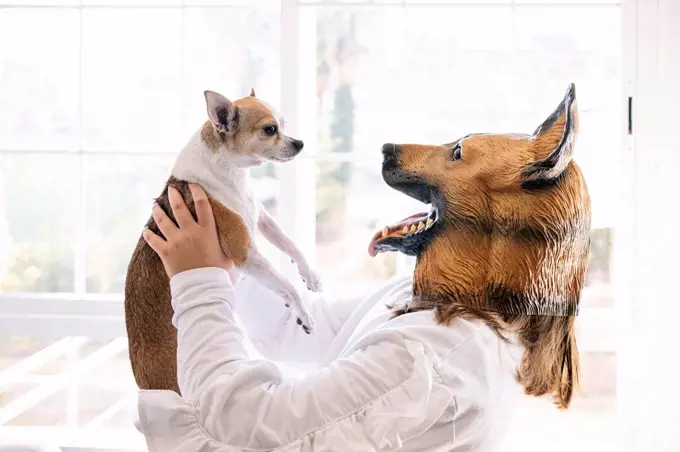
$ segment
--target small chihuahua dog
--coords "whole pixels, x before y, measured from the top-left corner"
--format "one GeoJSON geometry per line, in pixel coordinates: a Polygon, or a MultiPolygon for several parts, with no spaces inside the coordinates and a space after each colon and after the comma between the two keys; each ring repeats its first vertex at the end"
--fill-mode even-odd
{"type": "MultiPolygon", "coordinates": [[[[308,334],[313,331],[313,320],[294,285],[275,270],[256,247],[253,239],[256,228],[273,244],[292,259],[308,289],[314,291],[321,290],[320,280],[301,252],[254,196],[249,185],[248,167],[256,166],[266,161],[285,162],[294,158],[303,149],[303,142],[283,134],[284,120],[270,105],[257,98],[253,89],[248,97],[233,102],[213,91],[204,91],[209,120],[198,130],[180,153],[164,190],[156,201],[175,222],[168,196],[168,186],[178,189],[195,218],[196,214],[188,183],[200,184],[208,194],[215,218],[221,247],[236,264],[230,278],[236,283],[245,273],[281,296],[283,301],[296,312],[298,325],[308,334]]],[[[167,389],[179,392],[176,373],[176,331],[171,322],[172,312],[169,282],[159,257],[140,237],[128,268],[125,291],[125,314],[132,368],[138,386],[142,389],[167,389]]],[[[154,232],[161,235],[152,217],[146,225],[154,232]]]]}

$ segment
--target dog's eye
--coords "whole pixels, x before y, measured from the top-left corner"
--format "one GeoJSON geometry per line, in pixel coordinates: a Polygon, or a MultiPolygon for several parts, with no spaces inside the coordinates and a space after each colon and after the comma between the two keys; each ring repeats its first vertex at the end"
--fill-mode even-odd
{"type": "Polygon", "coordinates": [[[276,134],[278,130],[277,126],[273,124],[267,126],[263,129],[266,135],[267,134],[268,136],[272,136],[276,134]]]}
{"type": "Polygon", "coordinates": [[[454,161],[462,159],[462,147],[460,143],[457,143],[452,150],[452,160],[454,161]]]}

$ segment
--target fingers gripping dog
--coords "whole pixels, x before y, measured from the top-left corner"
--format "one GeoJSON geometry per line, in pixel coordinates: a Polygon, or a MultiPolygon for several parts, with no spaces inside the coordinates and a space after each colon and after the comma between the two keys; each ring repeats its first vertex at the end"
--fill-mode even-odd
{"type": "MultiPolygon", "coordinates": [[[[175,223],[167,188],[171,186],[179,191],[195,219],[196,211],[188,183],[197,183],[205,189],[213,211],[222,250],[235,262],[235,269],[231,272],[233,280],[238,280],[242,274],[247,274],[281,296],[283,302],[297,314],[299,324],[308,334],[314,330],[313,320],[305,307],[295,286],[276,271],[258,250],[252,237],[256,229],[280,250],[288,255],[295,264],[308,289],[316,291],[320,290],[320,280],[297,247],[256,199],[250,187],[247,169],[266,161],[285,162],[294,158],[303,149],[303,142],[283,134],[284,120],[271,106],[256,97],[254,91],[247,97],[233,102],[221,95],[211,91],[205,91],[208,119],[179,154],[171,175],[157,203],[175,223]]],[[[176,369],[176,331],[171,322],[172,312],[169,282],[161,262],[155,252],[140,237],[128,267],[125,291],[125,314],[132,368],[138,386],[142,389],[169,389],[178,392],[176,369]]],[[[151,217],[146,226],[156,234],[162,235],[151,217]]]]}

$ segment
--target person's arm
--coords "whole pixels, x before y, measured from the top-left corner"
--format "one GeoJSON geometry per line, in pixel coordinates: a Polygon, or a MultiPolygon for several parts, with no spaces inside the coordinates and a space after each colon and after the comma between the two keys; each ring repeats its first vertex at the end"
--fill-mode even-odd
{"type": "Polygon", "coordinates": [[[280,300],[279,296],[252,278],[245,276],[235,287],[235,311],[253,345],[266,358],[283,361],[319,362],[347,320],[364,298],[360,297],[333,300],[323,293],[317,293],[301,290],[303,300],[315,321],[315,332],[311,335],[306,334],[296,323],[296,319],[280,300]]]}
{"type": "Polygon", "coordinates": [[[389,293],[411,291],[411,278],[406,277],[387,281],[371,293],[358,296],[341,296],[333,298],[329,292],[317,293],[302,291],[303,302],[308,306],[309,311],[315,320],[316,328],[314,335],[306,335],[295,323],[295,319],[283,305],[277,295],[251,278],[245,277],[235,286],[235,311],[257,351],[265,357],[278,361],[319,362],[323,360],[338,334],[344,335],[347,328],[353,328],[355,322],[349,319],[362,317],[370,307],[379,303],[382,299],[389,298],[389,293]]]}
{"type": "Polygon", "coordinates": [[[213,440],[239,448],[272,449],[299,442],[301,450],[309,442],[319,446],[332,445],[333,450],[392,450],[398,448],[402,442],[421,433],[431,426],[449,405],[452,398],[450,390],[433,378],[434,359],[420,343],[407,341],[400,333],[392,331],[379,332],[368,338],[352,355],[337,361],[309,376],[293,381],[284,381],[278,368],[269,361],[249,360],[242,341],[243,333],[236,323],[233,309],[234,291],[227,273],[220,268],[204,268],[179,273],[171,279],[174,312],[173,323],[178,331],[178,378],[182,396],[194,407],[192,415],[203,431],[213,440]]]}

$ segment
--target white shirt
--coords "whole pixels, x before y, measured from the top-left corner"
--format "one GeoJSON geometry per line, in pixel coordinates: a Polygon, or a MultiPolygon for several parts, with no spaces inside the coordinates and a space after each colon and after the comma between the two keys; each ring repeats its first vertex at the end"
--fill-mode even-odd
{"type": "Polygon", "coordinates": [[[497,448],[521,389],[515,378],[524,351],[518,346],[501,341],[484,322],[458,319],[449,327],[436,324],[431,311],[412,312],[390,320],[385,303],[404,303],[411,295],[411,279],[393,280],[365,299],[331,301],[320,296],[308,303],[317,325],[315,334],[309,337],[297,325],[277,296],[251,279],[243,280],[234,291],[228,273],[215,267],[182,272],[171,279],[173,322],[178,331],[178,379],[182,397],[171,391],[139,391],[139,425],[151,452],[268,451],[491,451],[497,448]],[[272,361],[305,363],[314,369],[297,377],[284,376],[281,366],[272,361]],[[267,359],[255,359],[249,351],[249,342],[267,359]],[[246,324],[248,341],[239,322],[246,324]]]}

